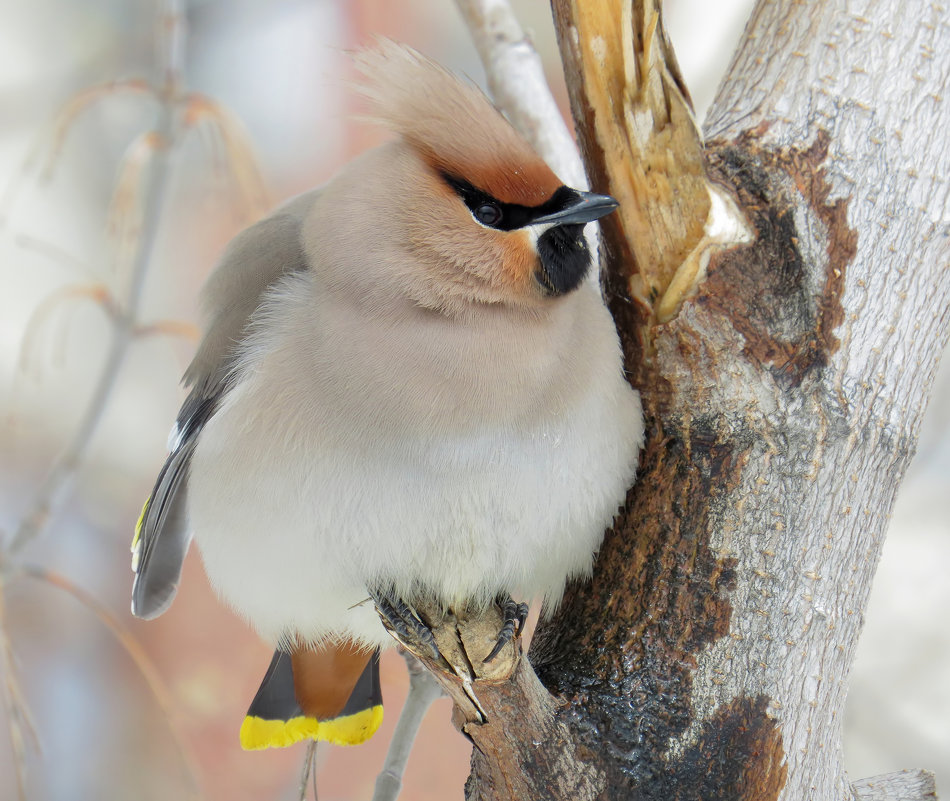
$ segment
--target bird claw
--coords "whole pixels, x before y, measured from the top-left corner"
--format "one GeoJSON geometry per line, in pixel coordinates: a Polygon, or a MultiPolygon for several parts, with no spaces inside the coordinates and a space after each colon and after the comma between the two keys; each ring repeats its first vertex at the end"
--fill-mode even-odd
{"type": "MultiPolygon", "coordinates": [[[[433,661],[445,661],[438,647],[432,630],[410,606],[400,599],[388,593],[373,592],[372,597],[381,620],[389,632],[408,650],[422,656],[427,656],[433,661]]],[[[523,633],[529,609],[527,604],[514,602],[509,595],[498,599],[497,603],[502,607],[503,621],[494,646],[487,656],[482,660],[482,665],[493,661],[507,644],[523,633]]]]}
{"type": "Polygon", "coordinates": [[[504,622],[499,632],[498,638],[491,652],[482,660],[484,665],[496,658],[506,644],[512,641],[516,635],[520,636],[524,629],[529,608],[527,604],[514,602],[509,596],[503,600],[499,599],[500,606],[502,605],[504,622]]]}
{"type": "Polygon", "coordinates": [[[372,596],[378,613],[385,627],[410,651],[417,650],[423,651],[433,660],[439,660],[441,656],[432,631],[405,602],[388,594],[373,593],[372,596]]]}

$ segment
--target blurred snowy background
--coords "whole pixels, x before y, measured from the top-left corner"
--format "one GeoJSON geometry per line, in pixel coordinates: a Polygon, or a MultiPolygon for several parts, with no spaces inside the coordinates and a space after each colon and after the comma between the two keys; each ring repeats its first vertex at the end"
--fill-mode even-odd
{"type": "MultiPolygon", "coordinates": [[[[18,577],[1,586],[0,616],[9,640],[0,639],[0,672],[14,659],[38,744],[16,742],[7,708],[0,715],[0,798],[16,798],[15,751],[25,749],[31,799],[175,799],[188,797],[196,781],[207,799],[296,799],[302,748],[245,755],[236,734],[271,651],[212,597],[194,553],[189,559],[178,601],[162,619],[147,625],[129,616],[129,540],[140,506],[164,457],[167,431],[182,398],[177,383],[194,347],[197,291],[224,245],[253,215],[223,165],[246,135],[272,204],[326,180],[338,165],[381,138],[379,132],[351,121],[350,68],[344,52],[379,34],[412,44],[452,69],[482,81],[483,71],[453,3],[428,0],[189,0],[184,75],[188,88],[214,99],[240,121],[229,152],[212,135],[211,106],[196,104],[193,129],[172,156],[171,178],[143,293],[139,320],[156,328],[133,343],[76,478],[22,559],[57,575],[18,577]],[[131,635],[119,639],[76,593],[87,592],[131,635]],[[136,666],[139,647],[157,674],[147,680],[136,666]]],[[[105,362],[112,334],[101,300],[104,287],[122,297],[130,279],[128,252],[110,226],[110,205],[128,143],[155,124],[156,106],[136,89],[108,93],[77,113],[58,144],[53,122],[59,110],[89,86],[131,78],[156,79],[160,4],[105,0],[1,0],[0,43],[0,530],[9,535],[32,511],[48,468],[74,434],[105,362]]],[[[844,741],[848,766],[855,778],[913,766],[934,769],[945,792],[950,790],[950,584],[945,577],[950,558],[950,371],[942,371],[917,456],[898,501],[853,674],[844,741]]],[[[700,113],[710,102],[752,3],[667,0],[668,26],[700,113]]],[[[390,653],[383,664],[388,716],[381,735],[361,749],[320,749],[319,782],[322,801],[368,799],[407,684],[402,661],[390,653]]],[[[450,726],[448,701],[442,700],[430,714],[409,766],[404,797],[420,801],[459,797],[467,770],[469,746],[450,726]]],[[[537,44],[562,109],[568,107],[546,2],[515,0],[516,10],[537,44]]],[[[248,188],[254,173],[237,153],[248,188]]],[[[117,205],[127,212],[134,192],[117,205]]]]}

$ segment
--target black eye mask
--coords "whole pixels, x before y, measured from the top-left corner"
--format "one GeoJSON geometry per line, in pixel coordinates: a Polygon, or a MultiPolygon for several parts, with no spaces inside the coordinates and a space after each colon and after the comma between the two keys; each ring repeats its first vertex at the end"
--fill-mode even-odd
{"type": "Polygon", "coordinates": [[[515,230],[532,224],[540,218],[555,214],[569,208],[581,199],[581,194],[563,185],[543,204],[534,207],[502,202],[464,180],[443,172],[441,177],[455,191],[472,213],[476,220],[485,226],[505,231],[515,230]]]}

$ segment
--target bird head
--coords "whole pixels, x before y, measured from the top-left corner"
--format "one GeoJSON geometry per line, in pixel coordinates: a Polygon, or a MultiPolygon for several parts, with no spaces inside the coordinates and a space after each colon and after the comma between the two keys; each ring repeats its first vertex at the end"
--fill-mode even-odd
{"type": "Polygon", "coordinates": [[[612,197],[567,188],[479,89],[467,83],[410,48],[385,40],[355,56],[362,79],[359,88],[369,101],[371,118],[399,136],[376,160],[373,191],[388,197],[379,222],[412,262],[411,274],[402,276],[409,292],[420,304],[446,312],[485,303],[538,308],[577,289],[590,269],[592,258],[583,234],[584,225],[611,212],[618,205],[612,197]]]}

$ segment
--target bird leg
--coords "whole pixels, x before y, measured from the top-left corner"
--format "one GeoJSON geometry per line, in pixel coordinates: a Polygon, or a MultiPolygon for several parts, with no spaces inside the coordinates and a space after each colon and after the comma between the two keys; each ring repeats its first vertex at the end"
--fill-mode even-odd
{"type": "Polygon", "coordinates": [[[511,641],[516,635],[520,636],[524,629],[529,609],[527,604],[514,602],[510,596],[501,596],[496,600],[503,612],[503,623],[496,642],[489,654],[482,660],[484,664],[490,662],[495,659],[505,645],[511,641]]]}
{"type": "Polygon", "coordinates": [[[507,680],[515,673],[522,658],[520,636],[524,628],[527,605],[514,603],[507,595],[497,598],[495,603],[485,606],[481,604],[457,608],[447,607],[433,599],[415,598],[411,607],[392,593],[373,589],[371,595],[382,623],[392,636],[426,668],[454,702],[457,725],[482,724],[487,720],[486,712],[478,698],[479,687],[484,681],[486,688],[494,687],[507,680]]]}
{"type": "Polygon", "coordinates": [[[388,593],[372,592],[372,596],[378,613],[388,631],[411,652],[423,652],[435,661],[441,660],[441,655],[431,628],[403,601],[388,593]]]}

